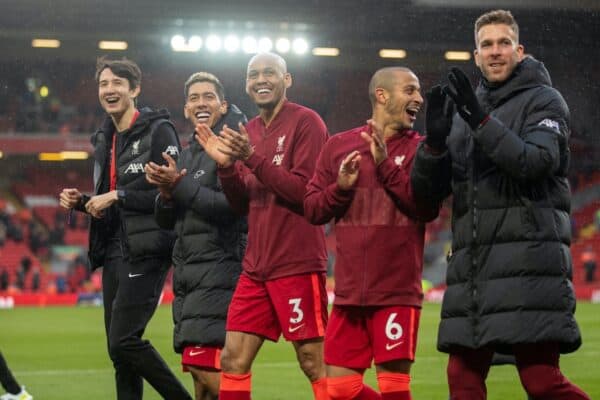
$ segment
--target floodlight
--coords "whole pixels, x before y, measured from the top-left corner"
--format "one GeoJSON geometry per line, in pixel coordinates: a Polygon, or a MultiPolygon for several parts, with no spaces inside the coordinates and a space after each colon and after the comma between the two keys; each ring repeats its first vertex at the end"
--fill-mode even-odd
{"type": "Polygon", "coordinates": [[[406,58],[407,54],[406,50],[402,49],[381,49],[379,52],[379,56],[382,58],[396,58],[401,59],[406,58]]]}
{"type": "Polygon", "coordinates": [[[272,50],[273,46],[272,40],[270,38],[266,37],[262,37],[258,42],[258,51],[261,52],[268,52],[272,50]]]}
{"type": "Polygon", "coordinates": [[[103,50],[126,50],[128,47],[128,43],[125,41],[113,41],[103,40],[98,43],[98,47],[103,50]]]}
{"type": "Polygon", "coordinates": [[[188,43],[187,47],[188,47],[190,51],[198,51],[202,46],[202,39],[200,36],[194,35],[188,39],[188,43]]]}
{"type": "Polygon", "coordinates": [[[275,47],[278,52],[284,54],[289,52],[291,47],[291,44],[288,38],[279,38],[276,42],[275,47]]]}
{"type": "Polygon", "coordinates": [[[305,54],[308,50],[308,44],[306,40],[302,38],[297,38],[292,42],[292,46],[293,50],[296,54],[305,54]]]}
{"type": "Polygon", "coordinates": [[[222,42],[220,37],[214,34],[210,34],[206,39],[206,48],[211,52],[216,52],[220,50],[222,46],[222,42]]]}
{"type": "Polygon", "coordinates": [[[245,36],[242,42],[242,48],[244,52],[250,54],[259,52],[258,51],[258,46],[257,42],[255,38],[251,36],[245,36]]]}
{"type": "Polygon", "coordinates": [[[31,46],[37,48],[56,48],[60,47],[61,43],[60,40],[52,39],[44,39],[38,38],[36,39],[32,39],[31,46]]]}
{"type": "Polygon", "coordinates": [[[184,37],[180,35],[174,35],[171,39],[170,43],[173,50],[178,51],[182,50],[186,45],[186,41],[184,37]]]}
{"type": "Polygon", "coordinates": [[[319,47],[317,47],[312,49],[312,54],[316,56],[324,56],[333,57],[337,56],[341,53],[340,52],[339,48],[319,47]]]}
{"type": "Polygon", "coordinates": [[[238,50],[240,46],[240,41],[238,37],[232,34],[225,37],[224,42],[224,47],[226,51],[232,53],[238,50]]]}
{"type": "Polygon", "coordinates": [[[471,53],[467,51],[446,51],[445,54],[445,59],[451,61],[467,61],[471,59],[471,53]]]}

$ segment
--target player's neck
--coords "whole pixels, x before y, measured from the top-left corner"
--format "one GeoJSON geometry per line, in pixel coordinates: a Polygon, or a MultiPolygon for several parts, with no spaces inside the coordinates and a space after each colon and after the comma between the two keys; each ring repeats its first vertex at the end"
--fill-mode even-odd
{"type": "Polygon", "coordinates": [[[376,109],[373,113],[371,119],[375,122],[376,126],[380,127],[383,131],[383,135],[384,141],[395,135],[399,132],[398,126],[387,118],[386,119],[387,115],[380,112],[376,109]]]}
{"type": "Polygon", "coordinates": [[[129,128],[131,124],[133,117],[137,110],[135,106],[131,106],[124,113],[117,115],[111,115],[114,124],[117,132],[122,132],[129,128]]]}
{"type": "Polygon", "coordinates": [[[286,97],[282,97],[282,99],[272,108],[261,108],[259,112],[259,115],[262,120],[267,128],[270,124],[275,118],[280,111],[285,101],[287,100],[286,97]]]}
{"type": "Polygon", "coordinates": [[[383,129],[383,134],[384,140],[386,140],[396,135],[404,129],[405,128],[401,128],[396,125],[385,125],[383,129]]]}

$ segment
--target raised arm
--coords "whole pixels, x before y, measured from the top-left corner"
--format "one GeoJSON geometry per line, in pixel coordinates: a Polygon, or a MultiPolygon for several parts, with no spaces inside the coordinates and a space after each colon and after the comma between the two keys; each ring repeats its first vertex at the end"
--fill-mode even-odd
{"type": "MultiPolygon", "coordinates": [[[[240,215],[247,215],[249,208],[249,201],[246,184],[244,178],[245,172],[242,165],[234,160],[230,153],[229,149],[217,135],[205,124],[198,124],[196,127],[196,139],[206,152],[218,165],[217,173],[222,185],[223,191],[231,207],[240,215]]],[[[225,125],[223,129],[228,129],[225,125]]]]}
{"type": "Polygon", "coordinates": [[[307,186],[306,193],[304,199],[304,215],[310,223],[317,225],[324,224],[334,218],[341,218],[348,208],[352,201],[355,192],[354,187],[358,178],[360,162],[361,157],[358,151],[354,151],[346,156],[339,167],[333,166],[330,157],[331,143],[336,139],[330,139],[330,141],[324,146],[317,163],[314,174],[307,186]]]}
{"type": "Polygon", "coordinates": [[[299,121],[295,138],[289,153],[293,159],[289,170],[276,165],[264,157],[253,152],[244,164],[252,171],[258,180],[273,192],[294,207],[295,212],[302,213],[303,203],[307,184],[313,175],[316,162],[322,147],[328,136],[326,126],[316,114],[308,113],[299,121]]]}

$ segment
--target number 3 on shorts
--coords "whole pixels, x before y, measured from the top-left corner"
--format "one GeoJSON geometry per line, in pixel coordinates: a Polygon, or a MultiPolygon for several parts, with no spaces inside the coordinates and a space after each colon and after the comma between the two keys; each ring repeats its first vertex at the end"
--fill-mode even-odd
{"type": "Polygon", "coordinates": [[[303,319],[304,314],[300,307],[301,299],[302,298],[291,298],[293,299],[289,299],[289,304],[292,305],[292,315],[290,318],[290,323],[292,324],[296,324],[300,323],[303,319]]]}
{"type": "Polygon", "coordinates": [[[391,340],[397,340],[401,338],[403,334],[403,330],[401,325],[393,320],[399,315],[396,313],[391,313],[387,321],[385,329],[386,336],[391,340]]]}

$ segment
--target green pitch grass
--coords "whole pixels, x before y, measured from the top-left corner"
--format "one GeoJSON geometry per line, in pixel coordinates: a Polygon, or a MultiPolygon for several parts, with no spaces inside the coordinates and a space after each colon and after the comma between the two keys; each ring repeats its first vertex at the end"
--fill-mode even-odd
{"type": "MultiPolygon", "coordinates": [[[[105,348],[105,340],[101,308],[90,307],[64,308],[21,308],[10,310],[0,310],[0,348],[20,383],[25,385],[37,400],[106,400],[115,398],[113,372],[105,348]]],[[[253,369],[253,398],[259,400],[280,400],[312,399],[311,388],[297,366],[291,345],[283,341],[276,344],[267,342],[260,352],[253,369]]],[[[412,390],[414,399],[448,399],[445,374],[446,356],[436,351],[435,342],[440,306],[436,304],[426,304],[423,309],[416,363],[413,368],[412,390]]],[[[582,329],[584,342],[579,352],[561,357],[561,365],[564,373],[588,393],[592,399],[600,399],[600,384],[598,362],[600,355],[600,305],[580,303],[577,310],[577,317],[582,329]]],[[[170,307],[163,306],[158,309],[145,335],[154,345],[192,393],[191,376],[181,373],[178,355],[173,352],[171,345],[172,324],[170,307]]],[[[488,381],[489,400],[525,399],[514,366],[493,366],[488,381]]],[[[159,399],[158,394],[147,384],[144,399],[159,399]]],[[[376,387],[373,370],[367,372],[366,381],[376,387]]]]}

